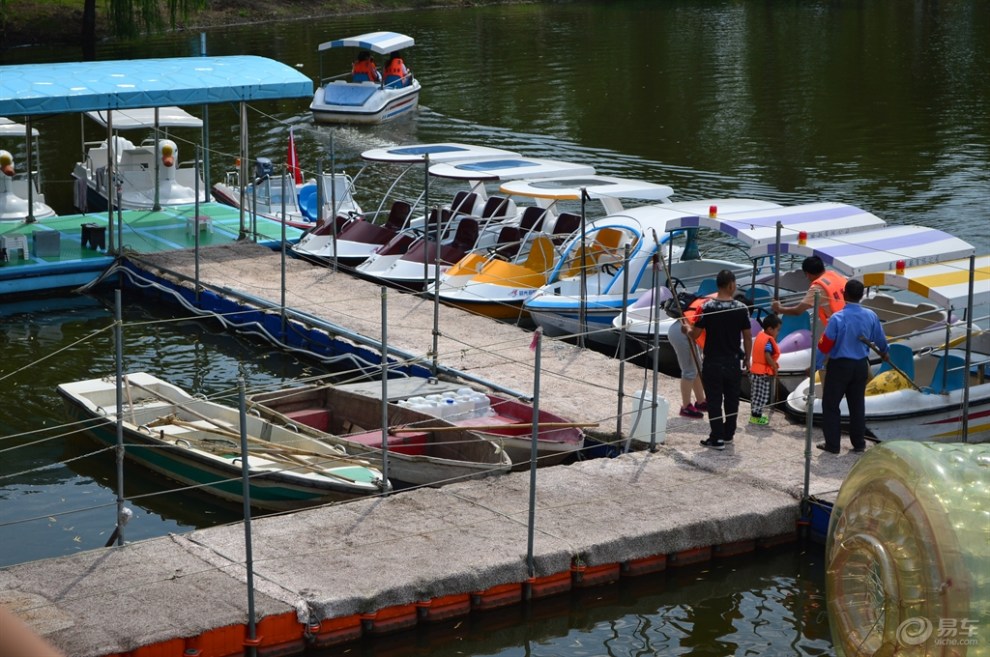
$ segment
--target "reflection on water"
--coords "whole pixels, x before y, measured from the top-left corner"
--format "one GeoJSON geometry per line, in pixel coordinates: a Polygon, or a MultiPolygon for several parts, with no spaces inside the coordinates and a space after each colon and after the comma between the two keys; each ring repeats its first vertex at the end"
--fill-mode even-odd
{"type": "Polygon", "coordinates": [[[368,639],[331,649],[306,653],[314,657],[334,657],[345,654],[360,657],[407,657],[428,654],[434,657],[473,655],[548,657],[675,655],[827,655],[832,653],[823,593],[823,555],[820,545],[801,549],[788,548],[760,554],[727,559],[646,576],[623,578],[611,585],[583,589],[521,605],[473,614],[441,623],[422,625],[401,634],[368,639]]]}

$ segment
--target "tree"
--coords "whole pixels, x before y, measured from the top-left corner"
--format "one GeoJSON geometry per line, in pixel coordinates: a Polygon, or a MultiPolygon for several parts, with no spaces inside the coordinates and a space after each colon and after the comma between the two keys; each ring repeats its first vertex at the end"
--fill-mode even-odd
{"type": "MultiPolygon", "coordinates": [[[[186,17],[191,10],[207,7],[207,0],[138,0],[107,0],[109,30],[114,36],[125,38],[133,38],[143,33],[147,34],[163,30],[166,24],[162,12],[163,6],[168,16],[168,25],[174,29],[178,14],[186,17]]],[[[96,34],[96,0],[84,0],[82,38],[84,59],[91,59],[95,58],[96,34]]]]}

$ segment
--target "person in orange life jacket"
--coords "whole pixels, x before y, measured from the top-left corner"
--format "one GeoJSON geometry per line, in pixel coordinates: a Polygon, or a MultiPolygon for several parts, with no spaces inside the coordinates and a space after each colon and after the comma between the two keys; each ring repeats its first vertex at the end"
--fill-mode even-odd
{"type": "Polygon", "coordinates": [[[393,52],[385,64],[384,73],[386,84],[399,80],[395,86],[408,86],[411,82],[411,73],[404,63],[399,52],[393,52]]]}
{"type": "Polygon", "coordinates": [[[697,339],[704,330],[706,334],[702,372],[702,379],[707,399],[710,431],[708,439],[701,441],[702,446],[720,450],[733,440],[736,427],[741,383],[741,373],[748,370],[752,351],[752,337],[749,313],[745,304],[735,299],[736,281],[734,273],[729,270],[722,270],[716,275],[717,296],[705,302],[689,333],[691,339],[697,339]],[[739,353],[741,341],[744,353],[739,353]]]}
{"type": "Polygon", "coordinates": [[[365,79],[374,82],[379,82],[381,78],[372,55],[369,51],[360,51],[356,60],[352,66],[352,81],[361,81],[365,79]],[[362,75],[367,77],[361,79],[362,75]]]}
{"type": "Polygon", "coordinates": [[[817,256],[808,256],[802,263],[802,270],[809,281],[809,290],[798,304],[784,306],[776,299],[772,301],[771,308],[773,312],[779,315],[799,315],[814,307],[816,290],[820,293],[818,308],[820,323],[823,330],[831,316],[841,310],[845,305],[843,293],[846,279],[838,273],[832,272],[827,272],[823,261],[817,256]]]}
{"type": "Polygon", "coordinates": [[[679,416],[702,419],[707,408],[707,402],[702,382],[699,373],[701,358],[700,348],[704,347],[704,331],[697,340],[693,340],[687,335],[703,304],[710,299],[715,297],[717,292],[705,297],[698,297],[682,310],[684,315],[668,333],[668,339],[676,357],[681,372],[680,385],[682,404],[679,412],[679,416]],[[692,391],[696,401],[691,403],[692,391]]]}
{"type": "Polygon", "coordinates": [[[754,339],[752,359],[750,370],[751,394],[751,411],[750,424],[765,426],[769,424],[769,416],[762,411],[770,399],[771,387],[773,383],[773,377],[777,375],[780,352],[776,339],[781,327],[781,321],[778,316],[771,314],[764,318],[762,324],[763,330],[754,339]]]}
{"type": "Polygon", "coordinates": [[[875,345],[885,361],[889,360],[887,340],[881,324],[875,312],[859,305],[864,293],[864,284],[856,279],[847,281],[844,290],[846,306],[831,318],[817,346],[816,369],[825,369],[822,396],[822,423],[825,442],[818,444],[817,448],[833,454],[839,454],[841,443],[841,415],[840,404],[844,396],[848,408],[849,434],[854,452],[863,452],[865,448],[865,392],[870,373],[869,366],[870,347],[863,342],[864,338],[875,345]]]}

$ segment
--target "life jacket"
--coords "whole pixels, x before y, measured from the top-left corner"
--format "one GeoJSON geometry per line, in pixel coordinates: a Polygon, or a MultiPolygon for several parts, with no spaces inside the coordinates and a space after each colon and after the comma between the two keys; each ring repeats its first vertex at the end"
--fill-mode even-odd
{"type": "Polygon", "coordinates": [[[842,309],[845,305],[844,290],[847,280],[842,276],[834,272],[826,272],[810,283],[812,287],[819,287],[823,292],[822,299],[826,303],[819,303],[819,317],[823,327],[827,324],[829,317],[842,309]]]}
{"type": "MultiPolygon", "coordinates": [[[[694,324],[701,311],[702,306],[709,300],[717,297],[717,291],[708,295],[702,297],[698,297],[687,306],[684,310],[684,317],[690,324],[694,324]]],[[[706,332],[703,330],[695,341],[702,350],[704,349],[706,332]]]]}
{"type": "Polygon", "coordinates": [[[780,354],[780,349],[776,341],[763,330],[753,339],[752,360],[750,371],[752,374],[763,375],[773,375],[772,369],[767,365],[765,357],[767,342],[772,346],[772,357],[774,361],[778,361],[780,354]]]}
{"type": "Polygon", "coordinates": [[[379,82],[378,72],[373,62],[368,60],[354,62],[352,70],[352,75],[364,74],[368,80],[375,82],[379,82]]]}
{"type": "Polygon", "coordinates": [[[384,73],[386,77],[393,76],[402,79],[409,73],[401,58],[392,58],[387,64],[384,73]]]}

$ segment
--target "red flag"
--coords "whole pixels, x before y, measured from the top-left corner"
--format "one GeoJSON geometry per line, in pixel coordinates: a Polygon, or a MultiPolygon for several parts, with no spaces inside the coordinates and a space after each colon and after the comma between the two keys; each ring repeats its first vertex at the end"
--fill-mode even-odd
{"type": "Polygon", "coordinates": [[[303,180],[301,169],[299,168],[294,139],[293,130],[290,128],[287,159],[287,166],[294,178],[295,184],[302,184],[303,180]]]}

